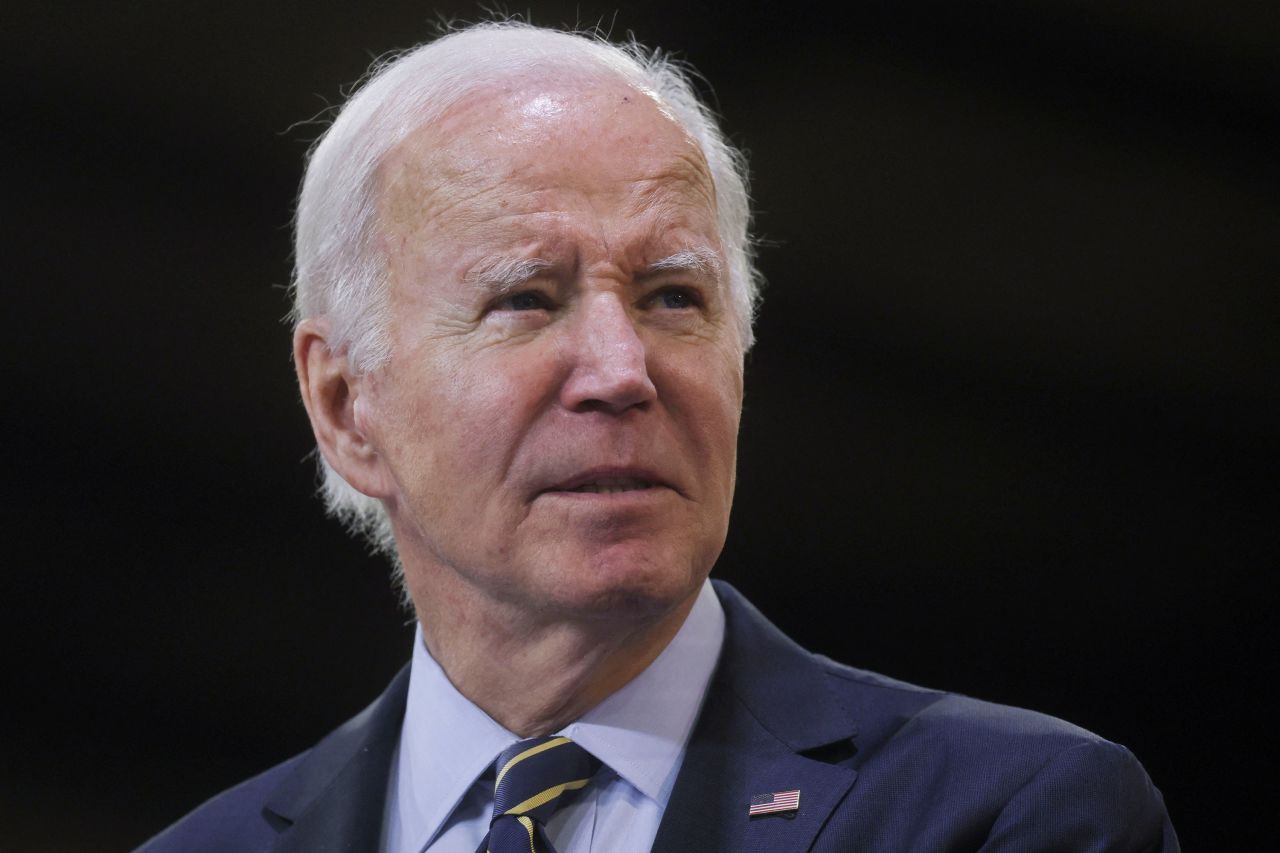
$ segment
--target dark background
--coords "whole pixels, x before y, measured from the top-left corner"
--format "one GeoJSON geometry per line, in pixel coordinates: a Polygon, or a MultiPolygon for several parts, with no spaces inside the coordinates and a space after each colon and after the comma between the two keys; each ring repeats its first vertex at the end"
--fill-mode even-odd
{"type": "MultiPolygon", "coordinates": [[[[1277,275],[1280,271],[1280,37],[1272,2],[860,2],[836,14],[773,4],[626,3],[612,28],[677,50],[708,76],[730,135],[750,151],[769,288],[749,366],[738,503],[719,569],[805,645],[868,669],[1062,716],[1133,748],[1163,791],[1187,849],[1240,850],[1270,839],[1273,712],[1260,695],[1274,676],[1276,595],[1277,275]]],[[[315,116],[380,53],[430,36],[434,11],[478,18],[474,4],[221,3],[9,4],[0,16],[5,204],[5,434],[4,715],[10,720],[0,753],[0,846],[14,850],[129,849],[212,793],[303,748],[369,701],[407,657],[411,633],[386,584],[386,568],[324,518],[313,491],[309,430],[293,384],[286,325],[290,208],[315,116]]],[[[535,23],[612,23],[612,5],[537,3],[535,23]]]]}

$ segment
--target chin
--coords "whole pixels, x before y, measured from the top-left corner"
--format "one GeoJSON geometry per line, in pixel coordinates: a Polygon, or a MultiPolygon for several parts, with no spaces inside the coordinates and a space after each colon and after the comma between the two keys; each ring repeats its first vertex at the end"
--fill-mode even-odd
{"type": "Polygon", "coordinates": [[[710,564],[701,569],[687,553],[655,553],[652,548],[620,545],[559,563],[571,567],[562,574],[555,597],[562,608],[575,611],[581,616],[604,618],[629,618],[659,617],[672,611],[696,595],[710,569],[710,564]]]}

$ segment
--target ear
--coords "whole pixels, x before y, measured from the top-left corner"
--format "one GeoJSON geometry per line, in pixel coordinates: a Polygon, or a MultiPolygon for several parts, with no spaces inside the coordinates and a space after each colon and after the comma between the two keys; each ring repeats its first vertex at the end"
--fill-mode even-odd
{"type": "Polygon", "coordinates": [[[384,497],[385,477],[381,459],[357,414],[363,378],[351,367],[344,352],[335,352],[330,343],[330,331],[323,319],[307,319],[300,322],[294,332],[293,354],[301,395],[312,425],[318,448],[330,466],[358,491],[372,497],[384,497]]]}

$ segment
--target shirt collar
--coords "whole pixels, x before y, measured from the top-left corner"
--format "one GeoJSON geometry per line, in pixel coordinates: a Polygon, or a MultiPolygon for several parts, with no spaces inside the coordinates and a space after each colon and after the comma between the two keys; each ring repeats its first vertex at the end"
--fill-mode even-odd
{"type": "Polygon", "coordinates": [[[681,629],[656,659],[640,674],[561,732],[590,752],[631,785],[665,809],[691,733],[716,664],[724,638],[724,613],[710,583],[706,581],[681,629]]]}
{"type": "MultiPolygon", "coordinates": [[[[641,793],[665,807],[723,643],[725,615],[709,581],[705,582],[683,626],[659,656],[637,677],[560,732],[581,745],[641,793]]],[[[519,740],[456,690],[436,661],[428,654],[419,625],[415,634],[405,718],[399,747],[398,794],[400,821],[406,836],[425,840],[434,837],[461,799],[502,750],[519,740]]]]}
{"type": "Polygon", "coordinates": [[[421,845],[434,836],[468,790],[502,750],[518,739],[459,693],[427,650],[419,623],[415,631],[405,715],[399,747],[397,794],[399,818],[404,837],[421,845]]]}

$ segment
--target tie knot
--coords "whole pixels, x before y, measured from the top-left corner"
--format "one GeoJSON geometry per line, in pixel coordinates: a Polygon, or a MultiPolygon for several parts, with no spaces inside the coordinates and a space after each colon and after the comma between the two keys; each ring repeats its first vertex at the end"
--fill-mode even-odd
{"type": "Polygon", "coordinates": [[[549,736],[521,741],[504,751],[496,761],[494,820],[504,815],[527,816],[544,824],[553,812],[574,792],[584,787],[601,763],[580,746],[563,736],[549,736]]]}

